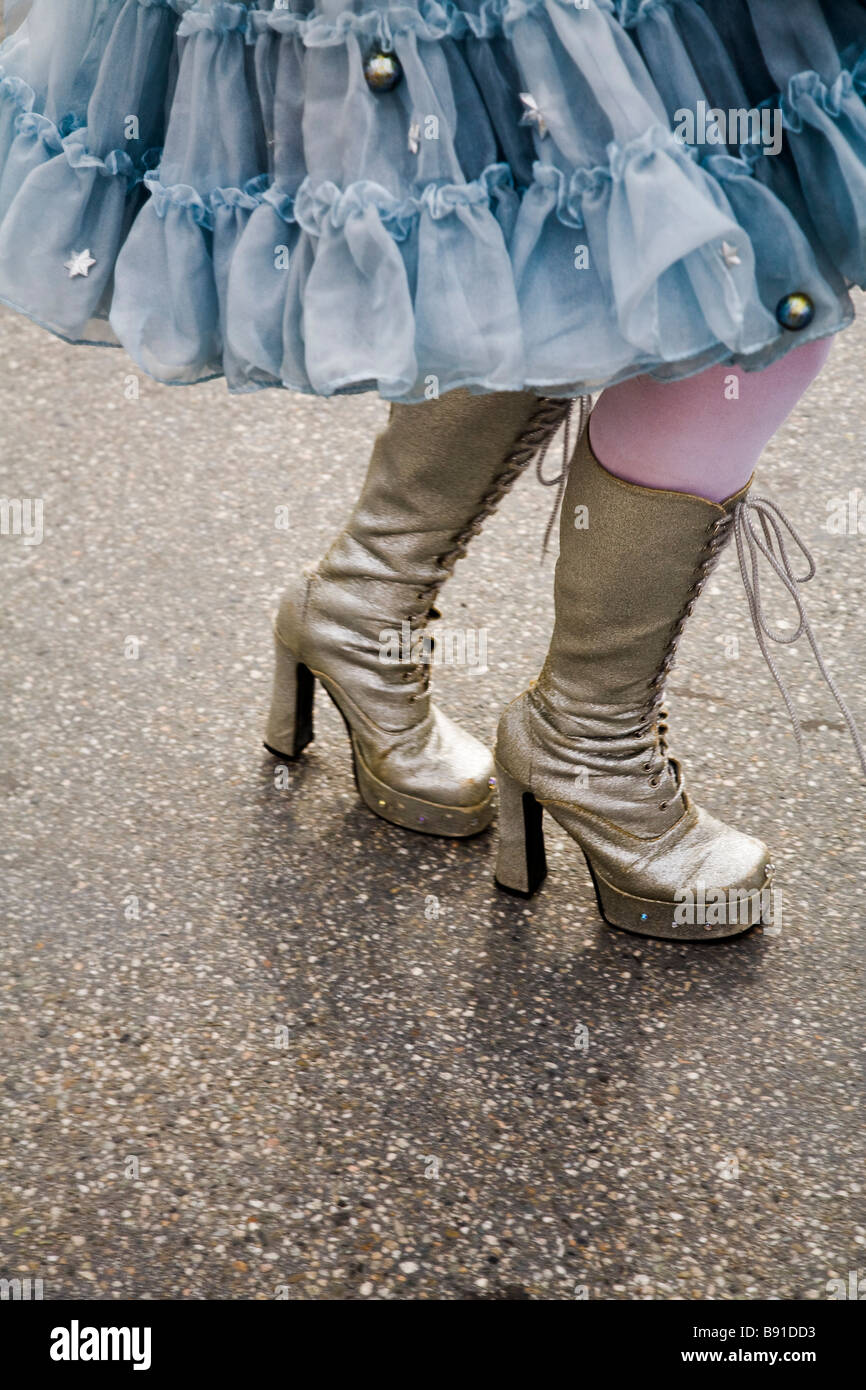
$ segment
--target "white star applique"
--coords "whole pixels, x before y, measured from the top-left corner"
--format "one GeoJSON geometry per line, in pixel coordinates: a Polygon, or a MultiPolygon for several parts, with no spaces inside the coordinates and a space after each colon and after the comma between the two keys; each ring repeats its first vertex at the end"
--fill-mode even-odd
{"type": "Polygon", "coordinates": [[[544,116],[535,99],[531,93],[521,92],[519,96],[525,110],[520,122],[521,126],[536,125],[540,139],[548,135],[548,127],[544,116]]]}
{"type": "Polygon", "coordinates": [[[727,268],[729,269],[742,264],[742,260],[736,247],[723,240],[720,254],[727,268]]]}
{"type": "Polygon", "coordinates": [[[79,276],[88,277],[90,268],[97,263],[91,255],[89,248],[79,252],[73,252],[70,260],[64,263],[65,267],[69,272],[69,278],[75,278],[79,276]]]}

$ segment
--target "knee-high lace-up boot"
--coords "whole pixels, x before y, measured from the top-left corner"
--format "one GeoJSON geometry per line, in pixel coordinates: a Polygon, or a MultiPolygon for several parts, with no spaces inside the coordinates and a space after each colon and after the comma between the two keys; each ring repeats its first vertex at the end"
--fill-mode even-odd
{"type": "Polygon", "coordinates": [[[511,892],[530,897],[546,875],[542,814],[553,816],[583,851],[606,922],[644,935],[687,940],[737,935],[772,912],[770,853],[763,843],[713,818],[690,800],[679,763],[668,752],[664,684],[687,620],[723,547],[734,534],[756,634],[800,734],[794,707],[769,651],[767,639],[789,643],[805,632],[850,730],[865,771],[866,761],[856,726],[822,661],[802,603],[798,584],[814,575],[814,561],[793,526],[774,503],[750,496],[750,485],[721,505],[690,495],[635,486],[608,473],[593,456],[587,431],[577,445],[565,494],[555,589],[556,624],[541,677],[502,714],[495,755],[500,798],[497,883],[511,892]],[[765,560],[795,603],[801,622],[793,638],[773,632],[763,614],[757,565],[765,560]],[[808,574],[797,577],[787,548],[792,538],[808,562],[808,574]],[[588,508],[586,529],[575,529],[577,506],[588,508]]]}
{"type": "Polygon", "coordinates": [[[313,685],[318,680],[337,705],[350,733],[358,792],[369,809],[394,824],[430,834],[463,837],[479,833],[491,822],[494,778],[490,751],[435,707],[430,697],[430,639],[424,628],[438,613],[434,606],[437,593],[485,520],[533,458],[541,455],[569,413],[571,403],[520,392],[477,396],[454,390],[440,399],[412,406],[393,405],[387,427],[377,438],[361,495],[345,528],[320,563],[282,601],[275,624],[276,668],[272,706],[265,736],[265,747],[281,757],[296,758],[312,738],[313,685]],[[403,637],[395,653],[394,632],[403,637]]]}

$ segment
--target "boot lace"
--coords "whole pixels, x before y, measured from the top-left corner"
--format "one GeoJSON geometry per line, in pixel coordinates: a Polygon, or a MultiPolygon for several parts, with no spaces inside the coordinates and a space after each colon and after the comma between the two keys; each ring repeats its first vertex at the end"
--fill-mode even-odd
{"type": "Polygon", "coordinates": [[[817,566],[813,555],[790,519],[776,503],[766,497],[748,496],[707,528],[707,540],[695,572],[695,578],[686,606],[672,629],[669,644],[662,663],[649,685],[650,700],[644,711],[638,734],[654,734],[654,755],[642,767],[650,775],[650,785],[657,788],[666,772],[672,781],[672,790],[658,808],[663,809],[683,791],[682,765],[667,751],[668,712],[664,704],[664,686],[688,620],[722,549],[734,534],[742,579],[758,645],[786,705],[801,757],[803,748],[802,727],[791,694],[776,664],[769,643],[792,646],[805,634],[821,675],[830,690],[848,728],[861,768],[866,775],[866,751],[856,722],[827,667],[805,608],[801,586],[816,576],[817,566]],[[762,557],[793,600],[798,618],[797,629],[790,636],[771,626],[765,612],[761,590],[760,564],[762,557]],[[807,564],[806,574],[795,574],[788,543],[792,540],[807,564]]]}
{"type": "Polygon", "coordinates": [[[568,479],[572,454],[571,437],[575,404],[577,413],[576,430],[576,442],[579,442],[587,426],[592,406],[592,396],[584,395],[571,404],[571,408],[566,415],[563,442],[562,466],[559,473],[550,478],[544,476],[543,467],[552,436],[550,436],[536,457],[536,475],[539,483],[546,487],[557,487],[557,492],[545,532],[542,548],[542,564],[547,553],[550,539],[555,523],[560,512],[568,479]]]}
{"type": "MultiPolygon", "coordinates": [[[[478,509],[466,526],[454,536],[452,545],[435,560],[440,576],[417,591],[418,602],[426,605],[423,611],[409,618],[412,650],[416,650],[420,640],[424,657],[411,662],[404,671],[403,680],[419,687],[408,696],[410,702],[427,698],[430,681],[430,663],[435,647],[434,639],[423,634],[430,620],[441,616],[433,604],[440,588],[477,535],[521,474],[536,459],[539,479],[546,485],[560,485],[557,504],[567,481],[570,440],[570,423],[574,402],[571,398],[560,399],[541,397],[537,408],[504,460],[502,469],[482,498],[478,509]],[[551,480],[543,478],[541,470],[552,440],[565,424],[562,474],[551,480]]],[[[581,420],[586,417],[588,398],[580,398],[581,420]]]]}
{"type": "Polygon", "coordinates": [[[849,731],[862,770],[866,773],[866,754],[858,727],[836,683],[827,668],[805,608],[800,586],[814,578],[817,568],[813,555],[794,525],[778,505],[763,496],[740,501],[734,512],[734,525],[739,564],[757,642],[783,698],[791,720],[799,752],[802,756],[802,727],[790,693],[775,663],[767,641],[790,647],[805,634],[821,675],[830,691],[849,731]],[[759,560],[762,555],[793,600],[799,621],[796,629],[790,637],[773,629],[766,620],[760,588],[759,560]],[[798,576],[794,573],[785,532],[798,548],[808,567],[806,574],[798,576]],[[754,523],[757,518],[763,535],[758,534],[754,523]]]}
{"type": "Polygon", "coordinates": [[[707,526],[705,543],[699,556],[686,604],[673,626],[663,658],[648,687],[649,701],[642,713],[641,722],[636,732],[639,737],[651,734],[653,741],[647,758],[641,769],[649,774],[649,785],[654,789],[660,786],[665,775],[671,780],[671,787],[658,809],[663,810],[681,795],[684,788],[684,778],[681,764],[668,750],[668,710],[665,704],[664,688],[670,671],[675,663],[677,653],[684,631],[710,575],[717,565],[721,552],[729,541],[734,517],[729,513],[707,526]]]}

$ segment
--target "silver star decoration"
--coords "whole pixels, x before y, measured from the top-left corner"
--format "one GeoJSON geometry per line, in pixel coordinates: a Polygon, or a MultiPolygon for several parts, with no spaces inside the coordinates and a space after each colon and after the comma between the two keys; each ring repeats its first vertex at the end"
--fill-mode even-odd
{"type": "Polygon", "coordinates": [[[536,125],[540,139],[549,134],[546,120],[535,99],[531,93],[520,92],[520,101],[526,109],[520,121],[520,125],[536,125]]]}
{"type": "Polygon", "coordinates": [[[726,241],[722,241],[721,253],[720,253],[725,264],[729,269],[743,264],[737,248],[726,241]]]}
{"type": "Polygon", "coordinates": [[[69,272],[69,278],[80,276],[87,277],[92,266],[96,264],[96,260],[92,257],[89,248],[79,252],[73,252],[70,260],[64,263],[65,267],[69,272]]]}
{"type": "Polygon", "coordinates": [[[412,154],[417,155],[420,147],[420,125],[417,121],[413,121],[409,127],[408,138],[408,146],[409,150],[412,154]]]}

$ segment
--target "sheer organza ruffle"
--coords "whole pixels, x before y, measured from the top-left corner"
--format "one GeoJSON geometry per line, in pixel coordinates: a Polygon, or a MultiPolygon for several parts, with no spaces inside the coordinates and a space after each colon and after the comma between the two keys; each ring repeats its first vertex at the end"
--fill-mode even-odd
{"type": "Polygon", "coordinates": [[[73,341],[120,342],[142,368],[164,382],[188,383],[223,374],[235,392],[279,384],[322,394],[375,387],[387,398],[411,400],[459,386],[574,393],[645,371],[676,378],[723,360],[759,368],[809,337],[826,336],[851,322],[850,284],[866,281],[866,6],[854,0],[524,0],[253,4],[200,0],[31,0],[27,18],[0,50],[0,299],[73,341]],[[784,138],[777,154],[758,144],[685,145],[673,134],[679,111],[721,108],[778,111],[784,138]],[[394,51],[403,76],[392,91],[373,92],[364,78],[365,57],[375,48],[394,51]],[[809,296],[815,317],[801,333],[782,326],[776,309],[793,292],[809,296]],[[70,274],[70,261],[89,251],[87,274],[70,274]]]}

